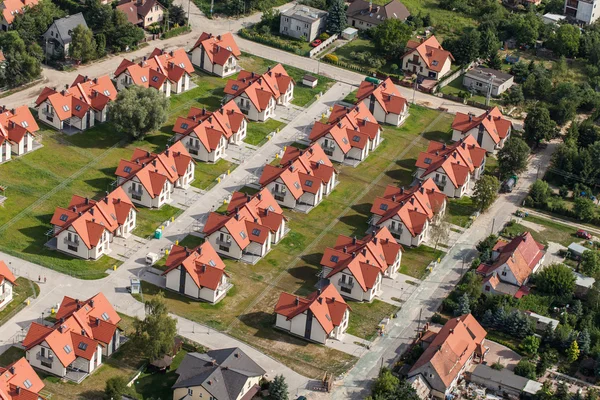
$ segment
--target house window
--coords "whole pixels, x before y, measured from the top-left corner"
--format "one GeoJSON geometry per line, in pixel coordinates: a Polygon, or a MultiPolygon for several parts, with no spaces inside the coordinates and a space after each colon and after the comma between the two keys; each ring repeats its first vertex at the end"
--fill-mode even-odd
{"type": "Polygon", "coordinates": [[[31,388],[32,384],[28,379],[24,381],[23,384],[27,390],[28,389],[31,388]]]}
{"type": "Polygon", "coordinates": [[[297,31],[300,31],[301,29],[301,27],[299,26],[297,26],[297,31]]]}
{"type": "Polygon", "coordinates": [[[485,290],[487,292],[491,291],[490,290],[490,286],[488,285],[486,285],[485,290]]]}
{"type": "Polygon", "coordinates": [[[506,271],[502,271],[501,275],[504,276],[508,275],[507,274],[507,272],[506,271]]]}
{"type": "Polygon", "coordinates": [[[193,395],[193,389],[189,388],[188,389],[188,395],[191,396],[193,395]]]}

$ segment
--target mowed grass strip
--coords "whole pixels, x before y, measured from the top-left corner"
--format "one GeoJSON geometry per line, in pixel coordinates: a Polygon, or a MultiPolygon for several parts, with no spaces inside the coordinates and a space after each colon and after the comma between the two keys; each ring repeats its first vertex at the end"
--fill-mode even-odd
{"type": "Polygon", "coordinates": [[[350,316],[347,332],[348,333],[366,340],[372,341],[376,336],[379,325],[384,318],[390,317],[397,311],[398,307],[376,299],[371,302],[350,302],[349,304],[352,309],[350,316]]]}

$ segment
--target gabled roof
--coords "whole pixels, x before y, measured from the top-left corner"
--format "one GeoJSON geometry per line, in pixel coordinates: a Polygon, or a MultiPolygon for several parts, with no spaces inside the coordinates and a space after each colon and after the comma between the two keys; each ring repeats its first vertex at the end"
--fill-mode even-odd
{"type": "Polygon", "coordinates": [[[143,0],[140,5],[137,0],[124,0],[119,3],[117,9],[125,13],[129,22],[135,25],[142,22],[153,7],[157,6],[164,10],[164,7],[160,3],[155,0],[143,0]]]}
{"type": "Polygon", "coordinates": [[[28,8],[30,8],[37,4],[38,4],[39,0],[4,0],[1,7],[3,16],[6,21],[9,25],[13,23],[14,19],[17,14],[21,14],[28,8]]]}
{"type": "Polygon", "coordinates": [[[231,33],[229,32],[220,35],[214,36],[210,33],[203,32],[190,51],[191,51],[200,46],[203,47],[210,60],[213,64],[224,65],[232,54],[237,59],[241,54],[241,53],[231,33]]]}
{"type": "Polygon", "coordinates": [[[410,13],[404,4],[397,0],[393,0],[382,6],[373,4],[365,0],[354,0],[349,6],[346,12],[347,16],[355,19],[362,20],[373,25],[379,25],[386,19],[392,18],[404,21],[410,16],[410,13]]]}
{"type": "Polygon", "coordinates": [[[238,75],[236,80],[229,80],[226,85],[224,92],[234,98],[239,96],[245,94],[254,105],[259,112],[267,108],[271,99],[277,99],[288,90],[290,85],[294,82],[285,69],[281,64],[277,64],[275,67],[268,67],[268,71],[261,75],[243,70],[238,75]]]}
{"type": "Polygon", "coordinates": [[[6,280],[12,284],[12,285],[16,285],[16,278],[12,272],[4,262],[4,261],[0,260],[0,284],[1,284],[6,280]]]}
{"type": "Polygon", "coordinates": [[[379,84],[366,81],[362,81],[356,95],[358,102],[362,102],[363,100],[372,96],[379,104],[386,114],[390,113],[397,114],[401,114],[408,106],[408,102],[401,94],[390,78],[388,78],[379,84]]]}
{"type": "Polygon", "coordinates": [[[180,266],[186,270],[198,288],[206,287],[212,290],[217,289],[225,272],[225,265],[210,243],[207,241],[201,245],[192,250],[182,246],[176,245],[172,247],[166,262],[167,270],[161,275],[165,275],[180,266]]]}
{"type": "Polygon", "coordinates": [[[87,76],[78,75],[69,90],[75,96],[81,99],[92,108],[99,111],[103,110],[110,101],[114,101],[117,96],[117,90],[108,75],[106,75],[89,80],[87,76]]]}
{"type": "Polygon", "coordinates": [[[472,114],[457,113],[452,124],[452,129],[465,133],[476,127],[487,132],[493,141],[497,144],[508,135],[509,131],[512,127],[512,122],[504,117],[498,108],[495,107],[477,117],[472,114]]]}
{"type": "Polygon", "coordinates": [[[158,90],[160,90],[162,86],[169,78],[161,69],[156,66],[152,69],[146,59],[137,64],[124,58],[114,73],[116,80],[123,73],[128,72],[134,84],[148,88],[148,87],[152,87],[158,90]]]}
{"type": "Polygon", "coordinates": [[[302,313],[308,310],[312,312],[314,316],[322,327],[326,334],[329,334],[334,328],[342,323],[345,312],[350,309],[342,297],[334,286],[330,284],[320,290],[316,291],[305,298],[301,298],[292,294],[283,292],[280,296],[275,308],[275,313],[285,316],[289,320],[302,313]]]}
{"type": "Polygon", "coordinates": [[[413,237],[421,233],[426,222],[432,219],[435,214],[440,210],[446,201],[446,197],[439,189],[433,180],[430,178],[425,181],[406,189],[389,185],[386,189],[383,196],[376,198],[371,209],[372,214],[381,216],[377,224],[380,224],[388,219],[396,217],[402,221],[413,237]]]}
{"type": "Polygon", "coordinates": [[[180,80],[182,76],[186,73],[190,75],[194,72],[194,68],[184,49],[182,48],[167,52],[159,48],[155,48],[146,61],[150,68],[159,70],[164,75],[168,77],[172,82],[176,82],[180,80]]]}
{"type": "Polygon", "coordinates": [[[81,25],[88,29],[87,23],[84,18],[82,12],[67,16],[56,20],[52,24],[56,26],[58,34],[60,38],[64,44],[70,43],[72,40],[71,33],[77,26],[81,25]]]}
{"type": "Polygon", "coordinates": [[[441,45],[433,34],[428,38],[419,42],[410,40],[406,43],[407,51],[402,57],[403,59],[408,56],[416,52],[425,63],[430,70],[440,72],[448,58],[453,61],[454,59],[451,53],[443,49],[441,45]]]}
{"type": "Polygon", "coordinates": [[[224,349],[211,350],[205,353],[188,353],[185,357],[176,371],[178,378],[172,389],[201,386],[213,397],[219,400],[237,400],[245,387],[246,383],[249,378],[262,376],[267,372],[262,368],[239,348],[228,348],[224,349]]]}
{"type": "MultiPolygon", "coordinates": [[[[485,275],[494,274],[505,266],[511,270],[519,285],[523,285],[532,273],[534,268],[544,255],[545,253],[543,245],[535,241],[530,232],[526,232],[507,242],[501,239],[495,245],[493,251],[499,253],[491,264],[483,264],[478,267],[477,271],[485,275]]],[[[502,280],[501,274],[498,278],[502,280]]]]}
{"type": "Polygon", "coordinates": [[[481,349],[483,341],[487,333],[471,314],[466,314],[457,318],[453,318],[447,322],[414,365],[410,371],[409,376],[415,371],[428,364],[432,367],[447,388],[460,372],[462,368],[477,350],[481,349]]]}
{"type": "Polygon", "coordinates": [[[36,107],[38,107],[46,100],[51,104],[54,109],[56,115],[62,122],[74,116],[83,119],[91,107],[84,99],[84,96],[80,94],[78,90],[71,88],[57,92],[53,89],[49,88],[45,88],[36,100],[36,107]]]}
{"type": "Polygon", "coordinates": [[[43,389],[45,385],[24,357],[20,359],[4,368],[0,366],[0,399],[5,400],[35,400],[44,399],[37,394],[43,389]]]}
{"type": "Polygon", "coordinates": [[[34,135],[39,129],[39,127],[31,112],[27,106],[21,106],[15,109],[8,110],[6,107],[2,106],[0,109],[0,145],[5,141],[13,143],[20,143],[27,133],[34,135]]]}

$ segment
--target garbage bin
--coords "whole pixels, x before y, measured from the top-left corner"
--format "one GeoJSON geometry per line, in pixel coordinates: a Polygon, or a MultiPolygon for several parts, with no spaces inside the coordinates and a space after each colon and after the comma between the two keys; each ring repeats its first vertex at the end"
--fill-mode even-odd
{"type": "Polygon", "coordinates": [[[162,236],[162,230],[160,229],[156,229],[155,232],[154,236],[156,239],[160,239],[162,236]]]}

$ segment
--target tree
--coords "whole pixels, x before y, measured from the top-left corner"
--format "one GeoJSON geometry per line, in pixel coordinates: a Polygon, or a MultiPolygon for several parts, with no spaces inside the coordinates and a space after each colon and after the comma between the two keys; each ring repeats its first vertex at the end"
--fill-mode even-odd
{"type": "Polygon", "coordinates": [[[551,120],[549,112],[547,108],[541,105],[537,105],[530,109],[524,123],[524,132],[523,137],[529,142],[536,144],[536,145],[543,140],[550,139],[553,135],[555,128],[555,123],[551,120]]]}
{"type": "MultiPolygon", "coordinates": [[[[480,35],[479,56],[484,59],[488,59],[490,60],[496,57],[501,64],[501,61],[498,55],[498,50],[500,49],[501,45],[496,34],[492,29],[489,28],[482,31],[480,35]]],[[[500,69],[501,65],[498,65],[490,68],[500,69]]]]}
{"type": "Polygon", "coordinates": [[[577,26],[569,24],[562,24],[556,31],[554,35],[550,38],[548,47],[552,49],[557,55],[561,56],[572,57],[578,55],[580,40],[580,31],[577,26]]]}
{"type": "Polygon", "coordinates": [[[343,0],[332,0],[327,17],[327,30],[332,34],[340,34],[347,26],[347,19],[345,7],[345,4],[343,0]]]}
{"type": "Polygon", "coordinates": [[[478,207],[481,212],[486,211],[493,203],[496,200],[500,186],[499,180],[494,176],[488,175],[484,175],[475,183],[474,192],[472,198],[473,203],[478,207]]]}
{"type": "Polygon", "coordinates": [[[531,201],[535,207],[544,207],[547,203],[551,193],[548,183],[546,181],[538,179],[532,185],[529,192],[529,197],[531,201]]]}
{"type": "Polygon", "coordinates": [[[539,346],[540,346],[540,339],[535,336],[532,335],[525,337],[520,344],[519,347],[522,351],[531,356],[533,356],[537,354],[539,346]]]}
{"type": "Polygon", "coordinates": [[[454,313],[456,315],[454,316],[459,316],[472,313],[471,312],[470,305],[470,299],[467,293],[463,293],[463,294],[460,298],[454,313]]]}
{"type": "Polygon", "coordinates": [[[106,32],[106,35],[109,46],[114,50],[121,51],[136,45],[142,40],[143,40],[145,35],[144,30],[129,22],[125,13],[119,10],[114,10],[113,17],[113,23],[111,29],[106,32]]]}
{"type": "Polygon", "coordinates": [[[0,46],[6,59],[4,71],[7,78],[2,83],[11,87],[19,86],[39,77],[41,73],[41,61],[43,57],[42,50],[37,43],[27,45],[17,32],[13,31],[4,33],[0,33],[0,46]]]}
{"type": "Polygon", "coordinates": [[[576,216],[581,220],[592,220],[595,216],[596,210],[596,206],[592,200],[586,197],[580,196],[575,198],[573,210],[576,216]]]}
{"type": "Polygon", "coordinates": [[[372,396],[366,398],[372,400],[392,400],[396,399],[411,400],[418,400],[419,398],[415,391],[404,379],[400,379],[395,376],[386,368],[382,368],[377,379],[376,379],[372,389],[372,396]]]}
{"type": "MultiPolygon", "coordinates": [[[[496,70],[500,70],[502,67],[502,60],[498,52],[496,50],[496,53],[492,55],[489,59],[488,64],[489,67],[496,70]]],[[[520,86],[514,86],[512,87],[516,87],[520,88],[520,86]]]]}
{"type": "Polygon", "coordinates": [[[411,38],[412,32],[409,26],[399,19],[393,18],[387,18],[380,24],[369,31],[376,49],[379,53],[389,59],[396,59],[401,57],[405,50],[407,41],[411,38]]]}
{"type": "Polygon", "coordinates": [[[29,8],[27,12],[16,14],[12,26],[12,30],[17,32],[20,38],[28,45],[38,42],[39,38],[45,33],[54,20],[64,17],[67,14],[50,0],[42,0],[37,4],[29,8]]]}
{"type": "Polygon", "coordinates": [[[83,12],[87,25],[95,32],[105,32],[113,28],[113,10],[110,4],[102,4],[100,0],[83,0],[83,12]]]}
{"type": "Polygon", "coordinates": [[[580,124],[578,130],[579,134],[577,139],[577,143],[579,147],[586,148],[600,140],[600,130],[596,127],[594,123],[587,120],[580,124]]]}
{"type": "Polygon", "coordinates": [[[588,250],[582,254],[580,268],[583,273],[588,276],[594,276],[600,272],[600,252],[596,251],[588,250]]]}
{"type": "Polygon", "coordinates": [[[571,363],[575,362],[579,357],[580,353],[579,346],[577,342],[578,341],[573,341],[567,351],[567,360],[571,363]]]}
{"type": "Polygon", "coordinates": [[[85,63],[91,60],[95,59],[97,46],[96,45],[92,30],[82,25],[79,25],[74,28],[71,35],[72,39],[69,49],[70,56],[75,60],[85,63]]]}
{"type": "Polygon", "coordinates": [[[288,400],[289,397],[288,392],[288,385],[285,380],[285,376],[281,375],[276,375],[274,379],[271,383],[269,387],[270,398],[277,400],[288,400]]]}
{"type": "Polygon", "coordinates": [[[534,281],[538,290],[542,293],[553,295],[569,297],[573,295],[575,287],[575,277],[569,267],[563,264],[551,264],[543,269],[542,271],[534,275],[534,281]]]}
{"type": "Polygon", "coordinates": [[[461,36],[455,39],[447,40],[444,43],[444,47],[451,52],[457,63],[463,65],[475,60],[479,57],[480,53],[481,33],[475,29],[465,29],[461,36]]]}
{"type": "Polygon", "coordinates": [[[164,294],[161,291],[157,296],[145,302],[145,311],[146,315],[144,320],[135,319],[134,326],[135,331],[132,338],[135,345],[143,354],[151,360],[153,360],[163,356],[172,350],[174,341],[176,334],[176,320],[168,315],[168,311],[164,299],[164,294]]]}
{"type": "MultiPolygon", "coordinates": [[[[521,104],[524,100],[523,90],[522,89],[520,85],[515,85],[511,87],[506,95],[505,100],[507,104],[512,105],[516,105],[521,104]]],[[[496,67],[491,67],[494,68],[496,67]]]]}
{"type": "Polygon", "coordinates": [[[577,341],[580,351],[582,355],[587,355],[590,353],[591,345],[591,338],[589,332],[586,327],[579,333],[577,341]]]}
{"type": "Polygon", "coordinates": [[[120,91],[115,101],[111,103],[109,111],[114,125],[120,131],[124,133],[128,133],[132,138],[136,139],[144,137],[147,133],[157,129],[167,120],[169,101],[162,93],[153,88],[146,88],[135,85],[130,86],[130,87],[120,91]]]}
{"type": "Polygon", "coordinates": [[[537,379],[536,370],[536,365],[526,358],[522,358],[514,368],[514,374],[533,380],[537,379]]]}
{"type": "Polygon", "coordinates": [[[121,400],[123,396],[127,391],[127,383],[126,379],[122,376],[117,376],[110,378],[106,381],[105,390],[105,394],[108,399],[113,400],[121,400]]]}
{"type": "Polygon", "coordinates": [[[492,310],[488,309],[487,309],[484,314],[482,319],[481,322],[484,327],[489,327],[493,326],[494,319],[493,318],[493,314],[492,310]]]}
{"type": "Polygon", "coordinates": [[[450,232],[450,227],[447,221],[444,219],[431,226],[431,239],[435,244],[435,250],[437,250],[438,245],[440,241],[447,239],[450,232]]]}
{"type": "Polygon", "coordinates": [[[102,57],[107,54],[106,53],[106,37],[103,33],[99,33],[96,37],[96,41],[97,49],[96,48],[97,57],[102,57]]]}
{"type": "Polygon", "coordinates": [[[181,5],[172,5],[169,9],[169,20],[174,24],[181,26],[183,26],[187,24],[187,19],[186,12],[181,5]]]}
{"type": "Polygon", "coordinates": [[[275,8],[270,8],[263,12],[259,25],[261,26],[268,26],[270,32],[278,32],[280,27],[280,20],[281,16],[279,10],[275,8]]]}
{"type": "Polygon", "coordinates": [[[530,151],[530,149],[526,142],[519,137],[511,135],[503,147],[498,153],[498,163],[501,176],[503,178],[522,172],[527,168],[527,161],[530,151]]]}

